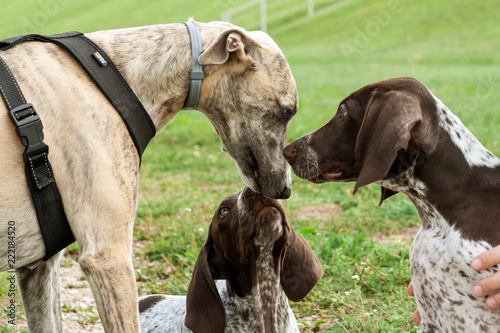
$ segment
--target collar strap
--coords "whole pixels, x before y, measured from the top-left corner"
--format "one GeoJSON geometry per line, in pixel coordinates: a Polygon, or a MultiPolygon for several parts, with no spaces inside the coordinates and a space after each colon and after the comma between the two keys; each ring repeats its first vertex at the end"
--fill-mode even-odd
{"type": "Polygon", "coordinates": [[[202,66],[199,61],[199,57],[201,54],[202,46],[200,34],[199,30],[193,22],[189,21],[183,23],[187,26],[190,36],[192,56],[194,67],[190,72],[190,83],[188,95],[186,99],[185,103],[183,107],[184,110],[193,110],[197,107],[201,91],[201,86],[204,75],[202,66]]]}

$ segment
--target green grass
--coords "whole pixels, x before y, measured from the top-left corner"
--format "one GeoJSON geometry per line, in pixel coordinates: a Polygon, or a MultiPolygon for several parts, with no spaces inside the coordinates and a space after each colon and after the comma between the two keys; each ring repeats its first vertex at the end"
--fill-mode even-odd
{"type": "MultiPolygon", "coordinates": [[[[490,0],[408,1],[359,0],[284,29],[271,29],[270,34],[281,47],[289,62],[298,85],[300,100],[300,111],[290,124],[288,139],[293,140],[322,125],[331,118],[341,100],[351,92],[374,81],[397,76],[414,76],[425,83],[494,154],[500,155],[499,129],[500,117],[500,101],[497,97],[500,86],[500,30],[498,23],[500,8],[490,0]]],[[[341,332],[417,332],[417,327],[412,324],[414,301],[405,294],[410,278],[408,255],[410,242],[375,242],[372,237],[377,234],[397,234],[419,223],[413,204],[404,195],[397,195],[378,207],[379,190],[378,186],[369,186],[352,195],[353,184],[332,184],[314,185],[294,177],[292,196],[285,204],[292,226],[307,238],[323,264],[325,276],[304,301],[292,305],[299,319],[310,331],[341,332]],[[324,220],[317,218],[300,219],[300,208],[336,203],[341,211],[324,220]]],[[[205,240],[211,216],[221,199],[243,187],[232,161],[226,153],[220,153],[220,142],[208,121],[199,112],[183,111],[151,143],[143,157],[140,187],[140,199],[135,228],[135,241],[144,247],[136,247],[136,272],[140,293],[185,294],[198,251],[205,240]]],[[[141,3],[134,1],[32,1],[5,3],[1,11],[8,14],[0,20],[0,38],[21,34],[31,20],[38,18],[37,33],[54,33],[72,30],[88,31],[171,22],[182,22],[191,16],[200,21],[218,20],[221,11],[244,1],[152,1],[141,3]],[[48,3],[59,4],[45,24],[42,17],[48,3]]],[[[5,298],[4,284],[0,284],[0,298],[5,298]]]]}

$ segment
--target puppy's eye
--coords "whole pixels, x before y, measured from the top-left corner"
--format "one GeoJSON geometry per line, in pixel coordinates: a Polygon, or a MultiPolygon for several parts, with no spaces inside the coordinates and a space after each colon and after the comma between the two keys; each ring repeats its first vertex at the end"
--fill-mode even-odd
{"type": "Polygon", "coordinates": [[[224,207],[220,209],[220,217],[222,217],[228,214],[229,213],[229,209],[224,207]]]}

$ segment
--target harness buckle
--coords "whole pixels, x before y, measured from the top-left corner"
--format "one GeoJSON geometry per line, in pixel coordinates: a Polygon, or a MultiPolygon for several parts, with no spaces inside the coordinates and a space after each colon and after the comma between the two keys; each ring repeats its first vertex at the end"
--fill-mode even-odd
{"type": "Polygon", "coordinates": [[[16,128],[16,130],[21,139],[22,143],[26,148],[23,154],[24,161],[26,162],[31,157],[43,153],[48,154],[48,146],[43,141],[44,136],[43,133],[43,126],[39,116],[33,105],[29,103],[24,103],[10,110],[9,113],[11,119],[16,128]]]}

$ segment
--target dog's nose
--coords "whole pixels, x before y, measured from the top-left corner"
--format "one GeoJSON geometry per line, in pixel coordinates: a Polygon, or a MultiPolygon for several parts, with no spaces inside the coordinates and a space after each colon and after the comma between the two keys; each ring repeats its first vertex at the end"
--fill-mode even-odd
{"type": "Polygon", "coordinates": [[[291,194],[291,187],[287,186],[286,185],[283,191],[280,196],[280,199],[286,199],[290,198],[291,194]]]}
{"type": "Polygon", "coordinates": [[[288,160],[286,161],[290,161],[295,157],[296,153],[296,150],[293,143],[284,148],[283,153],[284,157],[288,160]]]}

